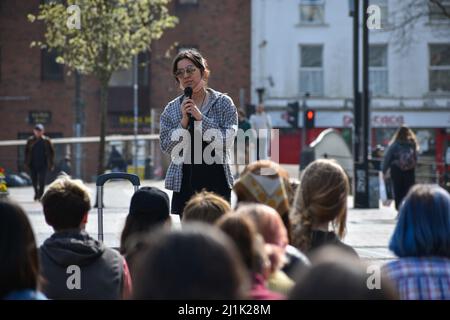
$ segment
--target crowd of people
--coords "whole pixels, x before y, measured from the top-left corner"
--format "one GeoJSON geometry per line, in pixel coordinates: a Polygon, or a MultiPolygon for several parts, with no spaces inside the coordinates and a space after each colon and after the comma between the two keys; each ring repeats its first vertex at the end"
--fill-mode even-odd
{"type": "MultiPolygon", "coordinates": [[[[167,104],[161,116],[160,143],[162,151],[172,156],[178,141],[173,140],[174,133],[182,129],[190,131],[193,148],[182,154],[184,162],[179,163],[172,158],[165,180],[166,188],[173,191],[172,202],[164,191],[154,187],[142,187],[133,194],[120,240],[120,249],[109,248],[86,232],[91,202],[88,190],[82,181],[72,179],[67,175],[59,177],[44,190],[43,178],[52,165],[53,152],[42,126],[37,126],[27,145],[27,164],[31,169],[36,200],[41,200],[46,223],[55,231],[38,249],[27,215],[18,204],[8,201],[0,203],[0,299],[178,299],[241,299],[264,300],[304,299],[450,299],[450,194],[437,185],[414,185],[418,146],[414,134],[408,127],[399,128],[386,152],[381,169],[385,177],[392,176],[398,220],[388,248],[398,256],[372,275],[373,266],[360,259],[356,250],[344,242],[347,224],[347,200],[350,190],[350,182],[344,169],[334,160],[324,159],[315,160],[304,169],[299,182],[291,180],[288,174],[279,164],[268,160],[268,141],[265,136],[257,138],[258,158],[253,162],[245,155],[246,165],[236,182],[230,166],[231,145],[224,144],[221,163],[193,162],[194,150],[205,151],[211,141],[195,145],[196,130],[219,130],[225,135],[228,130],[271,129],[271,123],[261,104],[248,122],[243,111],[239,112],[230,97],[209,87],[207,83],[210,73],[206,59],[196,49],[181,50],[173,61],[173,78],[184,93],[167,104]],[[171,214],[179,215],[182,228],[173,228],[171,214]],[[237,203],[233,208],[230,203],[232,191],[236,195],[237,203]]],[[[115,148],[108,165],[119,169],[124,164],[115,148]]]]}
{"type": "Polygon", "coordinates": [[[315,160],[304,171],[298,185],[291,184],[283,169],[277,164],[268,160],[257,161],[248,166],[233,187],[238,202],[233,209],[223,197],[208,191],[196,192],[184,207],[180,228],[173,228],[171,221],[169,196],[163,191],[154,187],[141,187],[132,197],[118,249],[109,248],[85,232],[91,201],[87,187],[80,181],[63,175],[49,186],[41,200],[46,221],[55,232],[38,248],[27,215],[19,205],[10,201],[0,201],[0,260],[9,262],[0,264],[0,298],[5,299],[246,299],[261,300],[314,299],[450,299],[450,196],[444,189],[433,185],[416,185],[408,192],[399,208],[399,217],[389,245],[397,257],[381,267],[377,287],[368,286],[368,263],[358,257],[356,250],[344,242],[347,214],[348,178],[341,166],[332,160],[315,160]],[[261,175],[261,169],[271,170],[271,175],[261,175]]]}

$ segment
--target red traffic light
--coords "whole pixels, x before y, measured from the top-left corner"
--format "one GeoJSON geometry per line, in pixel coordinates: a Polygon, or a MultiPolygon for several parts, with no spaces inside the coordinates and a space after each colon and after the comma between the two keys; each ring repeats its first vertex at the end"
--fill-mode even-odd
{"type": "Polygon", "coordinates": [[[313,120],[314,118],[314,111],[310,110],[308,110],[306,114],[306,118],[309,120],[313,120]]]}

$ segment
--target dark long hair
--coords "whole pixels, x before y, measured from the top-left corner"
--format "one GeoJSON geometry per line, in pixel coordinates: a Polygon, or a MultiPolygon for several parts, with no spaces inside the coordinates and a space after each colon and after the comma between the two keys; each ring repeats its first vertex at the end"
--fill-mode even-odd
{"type": "Polygon", "coordinates": [[[22,208],[16,204],[8,201],[0,201],[0,299],[14,291],[29,289],[34,290],[39,289],[39,266],[38,253],[34,235],[28,219],[22,208]]]}
{"type": "Polygon", "coordinates": [[[392,139],[389,144],[395,143],[393,142],[408,143],[413,144],[416,149],[418,149],[418,146],[417,139],[414,133],[410,128],[405,125],[402,125],[395,133],[392,138],[392,139]]]}

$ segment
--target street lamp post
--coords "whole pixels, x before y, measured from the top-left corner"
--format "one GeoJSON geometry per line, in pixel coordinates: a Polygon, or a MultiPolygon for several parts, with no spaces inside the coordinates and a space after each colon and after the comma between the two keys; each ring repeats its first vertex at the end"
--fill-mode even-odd
{"type": "Polygon", "coordinates": [[[133,160],[134,168],[134,173],[137,174],[138,160],[138,137],[137,139],[138,131],[138,57],[136,54],[133,58],[133,99],[134,121],[134,162],[133,160]]]}
{"type": "Polygon", "coordinates": [[[362,0],[363,19],[362,44],[362,94],[360,90],[360,74],[359,63],[360,41],[359,36],[360,5],[360,0],[349,0],[349,13],[353,18],[353,76],[354,98],[354,123],[353,138],[354,142],[353,146],[354,168],[353,182],[354,188],[354,208],[369,208],[369,192],[368,188],[369,184],[368,169],[368,152],[369,112],[368,85],[369,81],[368,64],[368,30],[366,23],[368,16],[367,14],[368,0],[362,0]]]}

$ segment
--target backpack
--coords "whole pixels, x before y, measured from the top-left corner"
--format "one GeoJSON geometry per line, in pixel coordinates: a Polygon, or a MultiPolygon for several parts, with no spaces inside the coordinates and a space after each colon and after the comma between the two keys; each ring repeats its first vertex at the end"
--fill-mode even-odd
{"type": "Polygon", "coordinates": [[[407,171],[415,168],[417,163],[417,158],[415,148],[411,146],[402,146],[399,151],[398,154],[397,166],[403,171],[407,171]]]}

